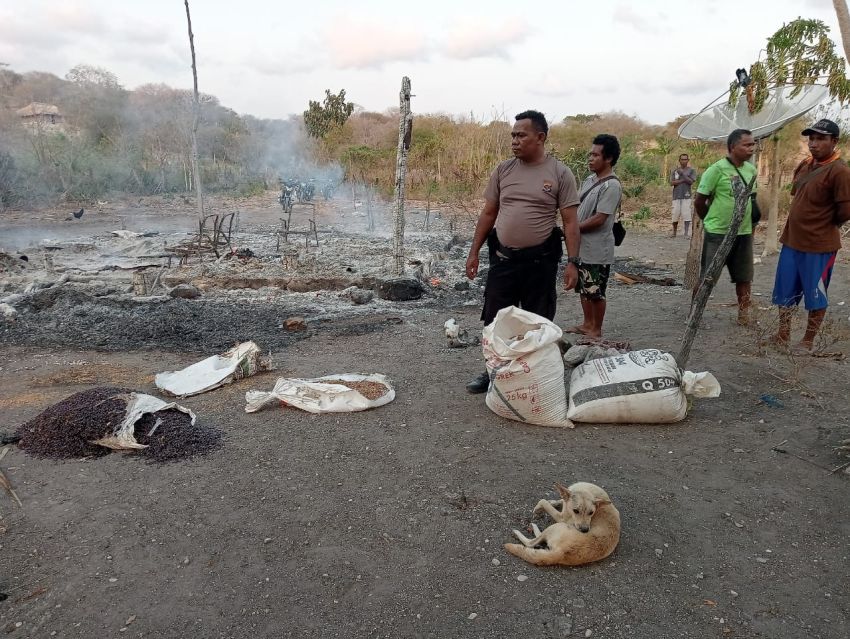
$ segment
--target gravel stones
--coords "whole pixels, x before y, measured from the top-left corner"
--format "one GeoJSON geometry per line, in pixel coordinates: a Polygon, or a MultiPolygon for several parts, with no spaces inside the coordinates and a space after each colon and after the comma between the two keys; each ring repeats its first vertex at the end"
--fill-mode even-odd
{"type": "Polygon", "coordinates": [[[395,301],[406,301],[420,299],[423,293],[424,288],[421,282],[415,278],[403,277],[380,280],[377,283],[377,292],[379,297],[386,300],[395,301]]]}
{"type": "Polygon", "coordinates": [[[183,283],[185,284],[179,284],[170,290],[169,289],[168,295],[173,298],[194,299],[201,297],[202,293],[195,285],[183,283]]]}
{"type": "MultiPolygon", "coordinates": [[[[21,438],[18,443],[19,447],[36,457],[55,459],[73,459],[85,457],[100,457],[110,453],[111,449],[91,443],[112,432],[125,418],[128,396],[135,391],[114,387],[99,387],[72,395],[52,406],[18,428],[16,432],[21,438]]],[[[128,453],[155,462],[170,462],[208,453],[219,448],[222,443],[222,433],[216,429],[191,424],[191,416],[177,410],[169,410],[145,415],[135,424],[134,434],[138,442],[149,447],[128,453]]]]}
{"type": "Polygon", "coordinates": [[[294,316],[288,318],[284,321],[283,326],[287,331],[302,331],[307,329],[307,324],[306,320],[302,317],[298,316],[294,316]]]}
{"type": "Polygon", "coordinates": [[[356,289],[350,292],[350,298],[353,304],[360,305],[367,304],[372,301],[374,297],[374,293],[372,291],[360,289],[356,289]]]}

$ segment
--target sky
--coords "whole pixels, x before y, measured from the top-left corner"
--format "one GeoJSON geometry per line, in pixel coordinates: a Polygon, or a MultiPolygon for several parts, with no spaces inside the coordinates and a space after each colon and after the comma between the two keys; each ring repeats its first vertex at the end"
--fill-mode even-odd
{"type": "MultiPolygon", "coordinates": [[[[382,112],[397,105],[402,76],[411,78],[413,113],[443,113],[482,120],[507,119],[528,107],[543,111],[552,122],[577,113],[621,112],[661,125],[683,114],[696,112],[726,91],[736,68],[755,62],[772,32],[797,17],[822,19],[830,28],[839,54],[843,50],[831,0],[703,0],[699,2],[648,0],[557,1],[536,3],[466,0],[393,1],[289,0],[190,0],[200,91],[217,96],[221,103],[237,112],[264,118],[283,118],[305,111],[309,100],[322,100],[325,90],[346,90],[347,99],[366,110],[382,112]]],[[[186,89],[193,85],[184,0],[25,0],[0,0],[0,60],[16,72],[47,71],[62,77],[78,63],[101,67],[113,72],[126,89],[153,82],[186,89]]]]}

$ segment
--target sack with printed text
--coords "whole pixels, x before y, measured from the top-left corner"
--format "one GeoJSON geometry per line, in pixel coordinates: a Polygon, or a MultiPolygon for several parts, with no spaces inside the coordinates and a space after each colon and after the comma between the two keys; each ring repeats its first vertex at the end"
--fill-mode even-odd
{"type": "Polygon", "coordinates": [[[567,416],[567,398],[564,380],[564,366],[558,342],[562,335],[561,329],[550,321],[533,313],[510,306],[499,311],[492,323],[484,328],[482,342],[490,384],[486,397],[486,405],[495,413],[506,418],[537,425],[560,427],[573,427],[567,416]]]}
{"type": "Polygon", "coordinates": [[[720,385],[711,373],[682,372],[671,354],[652,348],[588,361],[575,368],[571,376],[568,418],[578,422],[607,423],[671,423],[683,420],[688,410],[688,397],[719,397],[720,385]]]}

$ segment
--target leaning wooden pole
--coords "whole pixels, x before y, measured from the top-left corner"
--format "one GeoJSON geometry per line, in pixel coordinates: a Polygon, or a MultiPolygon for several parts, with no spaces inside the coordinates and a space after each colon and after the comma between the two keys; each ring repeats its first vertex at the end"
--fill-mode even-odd
{"type": "Polygon", "coordinates": [[[394,271],[397,276],[404,274],[404,239],[405,217],[404,210],[407,158],[411,140],[412,130],[412,116],[410,107],[411,91],[411,86],[409,78],[405,76],[402,80],[400,95],[399,137],[398,142],[395,189],[394,247],[394,271]]]}
{"type": "Polygon", "coordinates": [[[691,348],[699,327],[705,307],[720,275],[744,217],[747,203],[757,178],[754,177],[741,193],[736,196],[734,210],[729,229],[707,269],[693,298],[689,315],[686,324],[686,328],[682,338],[680,350],[676,359],[679,368],[684,370],[690,356],[691,348]]]}
{"type": "Polygon", "coordinates": [[[186,10],[188,29],[188,33],[191,53],[193,80],[193,118],[191,139],[192,147],[191,152],[193,179],[195,186],[197,205],[197,209],[199,224],[203,222],[204,216],[204,211],[202,189],[198,160],[197,132],[199,121],[200,108],[194,39],[192,30],[190,12],[188,0],[184,0],[186,10]]]}

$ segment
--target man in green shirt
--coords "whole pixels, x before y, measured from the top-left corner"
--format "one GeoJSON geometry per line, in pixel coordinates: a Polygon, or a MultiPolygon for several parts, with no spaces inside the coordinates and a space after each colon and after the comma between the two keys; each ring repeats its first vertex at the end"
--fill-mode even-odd
{"type": "MultiPolygon", "coordinates": [[[[743,191],[756,174],[756,167],[748,161],[755,151],[755,141],[750,130],[736,129],[727,138],[727,156],[709,167],[700,181],[694,204],[695,211],[703,221],[704,235],[701,265],[701,279],[729,229],[735,206],[735,196],[743,191]]],[[[726,265],[732,281],[735,285],[738,304],[738,324],[745,325],[749,323],[749,311],[753,273],[752,212],[751,200],[748,199],[744,218],[726,261],[726,265]]]]}

